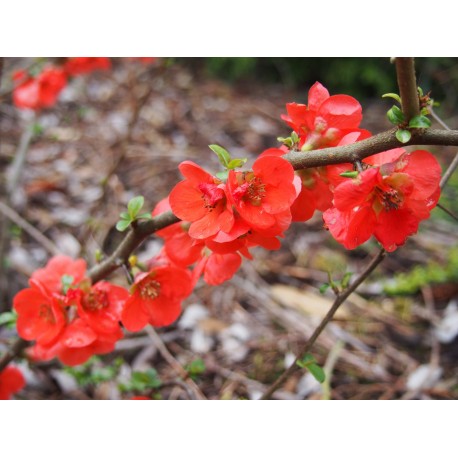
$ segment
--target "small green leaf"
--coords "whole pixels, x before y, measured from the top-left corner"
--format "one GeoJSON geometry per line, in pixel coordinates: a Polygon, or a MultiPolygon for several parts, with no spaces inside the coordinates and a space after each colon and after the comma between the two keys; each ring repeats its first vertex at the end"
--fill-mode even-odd
{"type": "Polygon", "coordinates": [[[420,114],[424,116],[426,116],[430,114],[430,109],[429,111],[428,107],[425,107],[421,109],[420,114]]]}
{"type": "Polygon", "coordinates": [[[152,218],[152,217],[151,213],[146,212],[141,214],[136,217],[138,219],[144,219],[151,220],[152,218]]]}
{"type": "Polygon", "coordinates": [[[306,368],[311,364],[315,364],[316,362],[314,356],[309,353],[308,353],[304,355],[302,359],[298,360],[296,364],[300,367],[302,368],[306,368]]]}
{"type": "Polygon", "coordinates": [[[417,87],[417,90],[420,97],[423,97],[424,93],[421,87],[417,87]]]}
{"type": "Polygon", "coordinates": [[[63,294],[66,294],[71,286],[74,280],[74,277],[70,275],[63,275],[61,278],[61,285],[63,294]]]}
{"type": "Polygon", "coordinates": [[[395,125],[398,125],[404,122],[404,116],[400,108],[396,106],[394,106],[387,112],[387,116],[390,122],[395,125]]]}
{"type": "Polygon", "coordinates": [[[228,172],[227,170],[225,171],[216,173],[216,177],[221,180],[221,181],[226,182],[228,177],[228,172]]]}
{"type": "Polygon", "coordinates": [[[121,232],[123,232],[130,226],[131,222],[132,221],[126,220],[119,220],[116,225],[116,229],[121,232]]]}
{"type": "Polygon", "coordinates": [[[386,98],[389,97],[394,99],[399,103],[401,104],[401,99],[399,95],[395,93],[387,93],[382,95],[382,98],[386,98]]]}
{"type": "Polygon", "coordinates": [[[359,172],[357,171],[347,171],[342,173],[341,172],[340,176],[345,177],[351,178],[355,178],[357,177],[359,172]]]}
{"type": "Polygon", "coordinates": [[[281,142],[282,143],[290,148],[294,145],[294,141],[289,137],[286,138],[282,137],[277,137],[277,141],[281,142]]]}
{"type": "Polygon", "coordinates": [[[231,158],[230,153],[225,149],[219,145],[213,144],[214,145],[209,145],[209,148],[217,155],[220,162],[226,168],[231,160],[231,158]]]}
{"type": "Polygon", "coordinates": [[[203,360],[199,358],[199,359],[194,360],[185,367],[185,368],[192,378],[192,376],[197,376],[202,374],[205,372],[206,368],[205,364],[203,360]]]}
{"type": "Polygon", "coordinates": [[[432,125],[430,119],[425,116],[421,115],[419,115],[414,117],[409,121],[409,127],[414,128],[428,128],[432,125]]]}
{"type": "Polygon", "coordinates": [[[128,213],[130,217],[131,221],[135,219],[138,213],[143,206],[144,204],[144,197],[142,196],[136,196],[129,201],[128,206],[128,213]]]}
{"type": "Polygon", "coordinates": [[[319,291],[322,295],[323,294],[327,291],[330,286],[330,284],[329,283],[325,283],[320,286],[319,291]]]}
{"type": "Polygon", "coordinates": [[[294,143],[298,143],[300,139],[298,135],[294,130],[291,134],[291,139],[293,142],[294,143]]]}
{"type": "Polygon", "coordinates": [[[120,212],[120,218],[122,219],[131,221],[131,219],[130,215],[126,212],[122,212],[121,214],[120,212]]]}
{"type": "Polygon", "coordinates": [[[241,167],[247,162],[247,158],[240,159],[238,158],[232,160],[227,164],[227,168],[230,170],[232,170],[236,168],[241,167]]]}
{"type": "Polygon", "coordinates": [[[323,383],[325,380],[325,373],[323,369],[317,364],[311,364],[307,366],[308,370],[319,383],[323,383]]]}
{"type": "Polygon", "coordinates": [[[410,131],[401,129],[400,129],[396,131],[396,138],[402,143],[406,143],[411,139],[411,135],[410,131]]]}
{"type": "Polygon", "coordinates": [[[32,128],[34,137],[35,136],[38,136],[44,133],[44,128],[41,124],[37,123],[35,123],[32,128]]]}
{"type": "Polygon", "coordinates": [[[347,288],[349,284],[351,278],[353,274],[352,272],[346,272],[341,282],[341,285],[343,289],[347,288]]]}
{"type": "Polygon", "coordinates": [[[10,312],[5,312],[1,314],[0,315],[0,326],[6,325],[4,326],[10,327],[14,326],[17,320],[17,314],[13,311],[8,311],[10,312]]]}

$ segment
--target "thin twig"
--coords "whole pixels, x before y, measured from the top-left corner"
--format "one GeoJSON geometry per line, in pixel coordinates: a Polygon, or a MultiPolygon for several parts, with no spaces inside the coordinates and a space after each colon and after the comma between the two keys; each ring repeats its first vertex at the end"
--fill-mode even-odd
{"type": "Polygon", "coordinates": [[[458,166],[458,155],[457,153],[453,160],[444,173],[441,179],[440,184],[442,190],[458,166]]]}
{"type": "Polygon", "coordinates": [[[356,279],[352,284],[338,295],[330,309],[312,335],[301,349],[292,365],[274,382],[264,394],[261,399],[264,400],[269,399],[272,395],[298,368],[297,363],[312,347],[326,326],[332,319],[338,309],[344,302],[375,269],[380,264],[384,258],[386,253],[383,247],[378,254],[369,264],[366,268],[356,279]]]}
{"type": "Polygon", "coordinates": [[[37,229],[28,222],[23,218],[15,211],[5,203],[0,201],[0,212],[7,218],[21,228],[46,249],[49,253],[53,255],[57,255],[61,253],[61,250],[50,240],[46,237],[37,229]]]}
{"type": "Polygon", "coordinates": [[[25,129],[22,134],[18,148],[16,152],[12,163],[7,174],[7,190],[10,195],[9,201],[14,202],[14,193],[18,184],[25,161],[30,144],[34,134],[35,115],[33,115],[27,124],[25,129]]]}
{"type": "Polygon", "coordinates": [[[1,357],[0,362],[0,372],[12,361],[18,357],[22,352],[29,344],[29,342],[22,339],[18,339],[6,353],[1,357]]]}
{"type": "Polygon", "coordinates": [[[202,400],[206,399],[205,395],[202,392],[192,379],[190,379],[188,373],[175,358],[169,351],[158,334],[153,327],[148,326],[145,330],[155,345],[162,356],[166,361],[169,364],[179,377],[181,377],[186,384],[191,388],[196,398],[202,400]]]}

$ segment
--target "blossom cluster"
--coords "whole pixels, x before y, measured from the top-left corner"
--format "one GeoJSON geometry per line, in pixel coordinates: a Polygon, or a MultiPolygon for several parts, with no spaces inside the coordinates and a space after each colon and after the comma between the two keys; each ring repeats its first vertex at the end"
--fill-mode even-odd
{"type": "MultiPolygon", "coordinates": [[[[52,107],[56,102],[60,93],[65,87],[70,79],[77,76],[100,70],[110,70],[112,66],[111,58],[105,57],[72,57],[64,60],[61,64],[47,65],[37,74],[33,74],[23,69],[16,71],[13,75],[14,88],[13,93],[13,102],[18,108],[25,109],[29,109],[37,111],[46,108],[52,107]]],[[[147,64],[154,62],[155,58],[136,58],[141,62],[147,64]]]]}
{"type": "MultiPolygon", "coordinates": [[[[52,259],[45,268],[37,270],[30,278],[30,286],[17,294],[14,300],[14,307],[18,315],[17,328],[20,337],[34,342],[32,356],[43,361],[55,357],[69,365],[81,364],[92,355],[111,352],[123,334],[123,328],[135,333],[147,326],[168,326],[179,317],[183,300],[188,297],[201,277],[209,285],[218,285],[232,277],[240,267],[243,257],[251,259],[254,246],[276,251],[280,246],[280,240],[293,222],[308,221],[317,210],[323,212],[324,225],[335,239],[349,249],[353,249],[365,242],[373,235],[387,251],[393,251],[418,230],[419,222],[427,218],[439,199],[440,166],[432,154],[424,150],[408,151],[398,148],[371,156],[356,164],[341,164],[295,171],[290,163],[283,157],[289,150],[286,146],[305,155],[311,150],[353,143],[369,137],[371,133],[361,128],[362,110],[358,101],[347,95],[332,95],[318,82],[310,89],[308,105],[293,103],[286,105],[287,114],[282,117],[295,134],[282,147],[268,149],[259,155],[248,170],[239,170],[245,161],[223,157],[226,170],[216,174],[210,173],[192,161],[184,161],[178,166],[183,178],[172,190],[169,196],[158,203],[152,213],[153,217],[170,209],[181,221],[156,232],[164,241],[162,249],[136,277],[129,290],[105,281],[92,284],[87,275],[85,261],[59,256],[52,259]]],[[[83,72],[84,62],[72,62],[73,72],[83,72]]]]}
{"type": "Polygon", "coordinates": [[[56,357],[69,366],[84,363],[91,355],[108,353],[114,350],[116,342],[123,337],[121,321],[128,330],[137,331],[150,322],[157,327],[170,324],[177,319],[181,311],[180,304],[182,299],[191,293],[191,279],[186,279],[187,272],[173,267],[159,266],[139,276],[130,291],[120,286],[104,281],[92,285],[86,274],[86,262],[82,259],[74,260],[66,256],[54,256],[45,267],[34,272],[29,281],[29,287],[21,291],[15,296],[13,306],[18,315],[17,322],[17,329],[19,336],[28,341],[36,341],[30,352],[33,358],[39,360],[48,360],[56,357]],[[140,319],[143,326],[137,326],[140,319]]]}

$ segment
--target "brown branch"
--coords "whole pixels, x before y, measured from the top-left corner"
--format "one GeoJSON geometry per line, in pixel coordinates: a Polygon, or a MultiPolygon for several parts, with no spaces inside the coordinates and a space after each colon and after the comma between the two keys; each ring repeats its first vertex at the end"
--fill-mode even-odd
{"type": "Polygon", "coordinates": [[[358,288],[383,260],[386,253],[383,247],[378,254],[369,264],[366,268],[348,288],[338,294],[332,306],[312,335],[301,349],[292,365],[271,385],[261,398],[261,400],[269,399],[276,390],[281,387],[286,380],[298,369],[297,363],[312,347],[326,326],[332,319],[338,309],[350,295],[353,292],[358,288]]]}
{"type": "Polygon", "coordinates": [[[6,353],[1,357],[0,362],[0,374],[3,369],[21,353],[30,343],[22,339],[18,339],[6,353]]]}
{"type": "Polygon", "coordinates": [[[157,231],[180,221],[173,213],[169,211],[161,214],[148,221],[137,223],[127,234],[115,251],[104,261],[90,269],[87,276],[95,283],[104,278],[128,261],[130,254],[150,235],[157,231]]]}
{"type": "Polygon", "coordinates": [[[372,155],[378,153],[395,148],[413,145],[435,145],[458,146],[458,130],[426,129],[428,130],[417,129],[413,130],[411,140],[404,144],[400,143],[395,136],[396,128],[394,128],[353,144],[304,152],[291,152],[284,155],[283,158],[289,161],[296,170],[306,168],[336,164],[349,162],[352,163],[372,155]]]}
{"type": "Polygon", "coordinates": [[[420,114],[419,99],[415,72],[414,59],[410,57],[397,57],[395,62],[396,66],[397,79],[401,98],[402,110],[407,122],[412,118],[420,114]]]}

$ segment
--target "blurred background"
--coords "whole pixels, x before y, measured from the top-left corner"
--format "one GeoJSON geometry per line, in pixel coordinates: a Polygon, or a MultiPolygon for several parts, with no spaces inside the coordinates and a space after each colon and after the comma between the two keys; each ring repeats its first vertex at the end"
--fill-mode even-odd
{"type": "MultiPolygon", "coordinates": [[[[181,178],[177,166],[187,158],[212,171],[218,171],[218,161],[207,145],[221,144],[235,156],[254,160],[264,149],[278,146],[277,137],[291,134],[280,116],[289,102],[307,103],[308,88],[318,80],[333,94],[343,93],[357,98],[363,107],[362,127],[375,134],[392,127],[385,116],[393,101],[381,98],[383,93],[398,92],[394,67],[387,58],[161,58],[149,64],[122,58],[112,59],[112,69],[75,77],[62,92],[55,106],[37,113],[16,108],[12,102],[12,74],[20,68],[36,69],[54,59],[8,58],[4,63],[1,86],[0,165],[2,198],[0,253],[0,353],[4,351],[15,332],[8,315],[14,295],[27,285],[28,276],[57,252],[84,258],[93,266],[97,249],[109,255],[123,236],[113,228],[130,197],[145,195],[145,211],[151,210],[181,178]],[[25,155],[12,190],[7,193],[14,157],[25,155]],[[26,222],[46,238],[40,240],[26,222]]],[[[126,334],[113,354],[94,358],[81,367],[65,368],[56,361],[34,364],[20,361],[29,384],[17,397],[27,399],[128,399],[137,394],[156,399],[192,399],[188,384],[191,379],[208,399],[256,399],[289,364],[334,301],[331,290],[320,294],[320,288],[328,279],[328,273],[338,281],[347,272],[359,273],[379,248],[374,240],[348,252],[325,231],[318,211],[311,221],[291,226],[279,251],[256,250],[254,261],[246,261],[233,279],[216,288],[199,282],[178,323],[151,333],[126,334]],[[176,364],[189,374],[185,377],[176,364]]],[[[326,382],[320,385],[309,373],[297,372],[275,396],[284,399],[454,399],[458,397],[457,359],[458,351],[458,260],[457,221],[440,209],[434,209],[431,219],[422,223],[419,233],[388,258],[344,305],[318,341],[312,352],[327,374],[326,382]]],[[[458,58],[416,58],[418,84],[439,104],[433,109],[452,129],[457,126],[458,58]]],[[[458,214],[458,176],[455,172],[439,202],[453,213],[458,214]]],[[[456,147],[429,147],[445,169],[456,153],[456,147]]],[[[138,251],[140,260],[147,260],[161,248],[161,240],[151,237],[138,251]]],[[[122,271],[112,277],[114,283],[127,285],[122,271]]]]}

